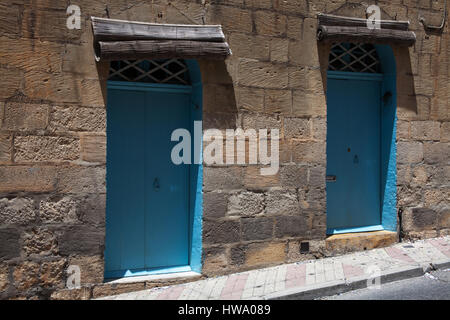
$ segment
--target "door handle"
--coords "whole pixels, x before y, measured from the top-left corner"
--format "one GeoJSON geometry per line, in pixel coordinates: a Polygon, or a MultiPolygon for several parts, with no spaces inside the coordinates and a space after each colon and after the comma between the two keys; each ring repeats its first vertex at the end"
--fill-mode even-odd
{"type": "Polygon", "coordinates": [[[326,182],[336,182],[337,178],[335,175],[327,175],[326,178],[326,182]]]}
{"type": "Polygon", "coordinates": [[[160,190],[160,186],[158,178],[155,178],[153,184],[154,189],[156,192],[160,190]]]}

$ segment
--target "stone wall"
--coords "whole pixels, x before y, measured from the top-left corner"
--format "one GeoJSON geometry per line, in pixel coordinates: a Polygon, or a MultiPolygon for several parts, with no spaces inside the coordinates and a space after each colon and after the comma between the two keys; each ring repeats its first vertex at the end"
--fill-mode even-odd
{"type": "MultiPolygon", "coordinates": [[[[94,64],[89,16],[164,23],[221,24],[234,55],[223,62],[201,61],[204,96],[204,128],[276,128],[280,130],[281,170],[274,176],[261,176],[257,165],[233,166],[205,166],[204,178],[203,273],[210,275],[300,260],[325,254],[326,212],[325,174],[326,160],[326,106],[325,91],[328,48],[316,44],[316,13],[323,12],[364,18],[365,7],[356,1],[286,0],[208,0],[204,6],[201,1],[166,0],[144,1],[109,0],[92,1],[26,0],[0,0],[0,72],[3,81],[0,87],[0,298],[44,298],[65,287],[67,266],[76,264],[81,267],[83,285],[101,283],[103,279],[103,260],[105,207],[106,91],[107,63],[94,64]],[[69,3],[80,5],[82,18],[80,31],[66,29],[66,9],[69,3]],[[300,252],[300,242],[309,242],[309,251],[300,252]]],[[[395,48],[398,73],[398,208],[401,213],[402,232],[405,237],[423,237],[447,234],[450,229],[449,196],[449,162],[450,40],[448,23],[442,35],[426,35],[418,21],[419,13],[435,26],[441,22],[443,0],[421,1],[378,1],[385,19],[409,20],[418,38],[415,46],[405,50],[395,48]]]]}

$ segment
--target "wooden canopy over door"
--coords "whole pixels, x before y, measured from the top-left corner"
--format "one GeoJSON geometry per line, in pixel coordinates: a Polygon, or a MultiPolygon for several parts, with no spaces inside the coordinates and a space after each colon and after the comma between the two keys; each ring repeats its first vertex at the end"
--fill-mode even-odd
{"type": "Polygon", "coordinates": [[[343,42],[362,43],[385,44],[404,46],[410,46],[414,45],[416,38],[415,32],[409,31],[409,21],[380,20],[380,29],[369,29],[367,26],[367,19],[354,18],[323,14],[318,14],[318,22],[317,41],[336,43],[343,42]]]}
{"type": "Polygon", "coordinates": [[[95,57],[97,61],[104,60],[110,60],[163,59],[171,58],[194,59],[200,58],[207,59],[224,59],[229,55],[231,55],[231,51],[226,41],[220,25],[188,25],[160,24],[120,20],[91,17],[94,37],[94,41],[95,57]]]}

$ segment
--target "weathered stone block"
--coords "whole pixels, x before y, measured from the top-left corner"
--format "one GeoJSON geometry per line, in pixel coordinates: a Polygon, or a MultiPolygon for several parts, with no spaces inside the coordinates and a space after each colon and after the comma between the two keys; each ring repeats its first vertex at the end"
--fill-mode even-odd
{"type": "Polygon", "coordinates": [[[244,241],[255,240],[264,240],[272,238],[274,222],[272,218],[261,217],[259,218],[244,218],[242,221],[242,238],[244,241]]]}
{"type": "Polygon", "coordinates": [[[231,194],[228,200],[228,208],[227,215],[232,216],[254,216],[262,213],[264,208],[263,201],[264,203],[264,196],[262,193],[244,192],[237,193],[231,194]]]}
{"type": "Polygon", "coordinates": [[[21,247],[20,242],[20,234],[18,229],[14,228],[0,228],[0,260],[6,260],[21,256],[20,255],[20,251],[21,247]]]}
{"type": "Polygon", "coordinates": [[[319,56],[317,42],[316,38],[317,22],[317,18],[305,18],[303,22],[303,36],[302,40],[294,40],[290,41],[289,48],[289,60],[291,64],[303,66],[310,66],[319,67],[319,56]]]}
{"type": "Polygon", "coordinates": [[[203,194],[203,210],[205,218],[216,218],[225,217],[228,205],[228,199],[229,195],[227,193],[219,192],[207,192],[203,194]]]}
{"type": "Polygon", "coordinates": [[[288,56],[289,39],[275,38],[273,38],[270,43],[270,60],[274,62],[278,62],[283,63],[288,62],[289,57],[288,56]]]}
{"type": "Polygon", "coordinates": [[[14,138],[14,158],[15,162],[25,162],[54,161],[75,160],[79,158],[80,150],[79,138],[65,137],[33,136],[19,136],[14,138]]]}
{"type": "Polygon", "coordinates": [[[310,169],[309,167],[308,183],[310,187],[317,188],[325,188],[326,180],[326,168],[324,167],[311,167],[310,169]]]}
{"type": "Polygon", "coordinates": [[[275,187],[280,185],[280,176],[278,171],[275,175],[261,175],[261,168],[263,167],[257,166],[249,166],[244,169],[244,185],[247,189],[254,190],[264,190],[268,188],[275,187]]]}
{"type": "Polygon", "coordinates": [[[233,53],[236,57],[256,59],[259,60],[269,60],[270,56],[270,52],[271,44],[269,38],[260,36],[254,36],[237,33],[232,33],[229,39],[229,44],[231,49],[233,53]]]}
{"type": "Polygon", "coordinates": [[[292,237],[305,237],[307,233],[307,227],[305,217],[301,216],[280,216],[276,218],[275,231],[275,235],[277,238],[292,237]]]}
{"type": "Polygon", "coordinates": [[[425,143],[424,146],[424,159],[425,163],[432,164],[443,164],[441,165],[447,164],[449,160],[450,150],[450,143],[425,143]]]}
{"type": "Polygon", "coordinates": [[[436,225],[437,219],[437,215],[436,211],[433,210],[428,208],[413,208],[412,211],[412,221],[415,227],[423,230],[424,229],[431,229],[435,227],[436,225]]]}
{"type": "Polygon", "coordinates": [[[23,72],[18,69],[10,67],[0,67],[0,74],[2,74],[2,80],[3,84],[0,87],[0,99],[6,99],[14,95],[21,87],[22,80],[23,76],[23,72]]]}
{"type": "Polygon", "coordinates": [[[85,133],[81,135],[80,139],[81,153],[81,160],[89,162],[102,163],[106,163],[106,134],[102,133],[85,133]]]}
{"type": "Polygon", "coordinates": [[[313,118],[312,121],[312,135],[313,139],[317,140],[326,141],[327,131],[327,122],[326,118],[313,118]]]}
{"type": "Polygon", "coordinates": [[[2,129],[7,130],[28,130],[45,129],[48,123],[49,112],[49,108],[47,105],[9,102],[5,104],[4,116],[4,120],[2,125],[2,129]]]}
{"type": "Polygon", "coordinates": [[[203,243],[208,244],[221,244],[237,242],[240,240],[240,224],[238,220],[211,221],[205,220],[203,224],[203,243]]]}
{"type": "Polygon", "coordinates": [[[274,188],[267,192],[265,202],[266,205],[265,210],[266,215],[296,215],[300,213],[300,208],[297,194],[295,190],[286,189],[278,188],[274,188]]]}
{"type": "Polygon", "coordinates": [[[302,187],[307,185],[307,177],[308,173],[307,170],[307,166],[299,165],[285,165],[280,168],[280,179],[282,187],[290,187],[297,188],[302,187]]]}
{"type": "Polygon", "coordinates": [[[33,228],[24,234],[24,244],[23,251],[28,255],[32,255],[34,254],[47,256],[56,254],[58,251],[58,243],[55,234],[47,229],[43,228],[33,228]]]}
{"type": "Polygon", "coordinates": [[[391,245],[397,241],[397,235],[395,232],[381,231],[376,232],[358,233],[351,233],[347,234],[335,235],[327,238],[325,242],[327,251],[331,253],[336,254],[359,250],[363,250],[384,247],[391,245]]]}
{"type": "Polygon", "coordinates": [[[14,269],[13,274],[14,286],[20,291],[25,291],[35,286],[39,283],[39,264],[35,262],[27,261],[21,264],[17,265],[14,269]]]}
{"type": "Polygon", "coordinates": [[[276,2],[275,0],[273,5],[275,10],[282,12],[285,12],[291,14],[295,13],[305,15],[308,11],[308,4],[306,0],[277,0],[276,2]]]}
{"type": "Polygon", "coordinates": [[[301,139],[307,139],[311,137],[311,122],[309,119],[299,118],[284,118],[284,135],[286,139],[296,138],[301,139]]]}
{"type": "Polygon", "coordinates": [[[61,259],[55,261],[43,262],[41,265],[40,277],[40,282],[43,287],[55,289],[60,288],[64,288],[66,275],[65,269],[66,261],[65,259],[61,259]]]}
{"type": "Polygon", "coordinates": [[[205,167],[203,179],[204,183],[204,191],[230,190],[237,189],[241,189],[243,185],[242,168],[240,167],[205,167]]]}
{"type": "Polygon", "coordinates": [[[0,200],[0,225],[11,224],[26,224],[31,222],[36,219],[36,211],[34,205],[33,199],[27,198],[14,198],[10,199],[4,198],[0,200]]]}
{"type": "Polygon", "coordinates": [[[88,195],[84,196],[80,202],[79,210],[77,214],[78,215],[78,219],[85,223],[89,225],[98,226],[105,226],[106,201],[106,194],[93,193],[88,195]]]}
{"type": "Polygon", "coordinates": [[[286,35],[287,27],[287,17],[283,15],[269,11],[258,11],[254,13],[254,22],[256,29],[257,34],[263,35],[274,36],[282,36],[286,35]]]}
{"type": "Polygon", "coordinates": [[[255,112],[262,112],[264,108],[264,90],[255,88],[245,87],[240,87],[235,88],[237,99],[237,105],[239,109],[247,110],[255,112]]]}
{"type": "Polygon", "coordinates": [[[419,142],[407,142],[399,141],[397,144],[397,160],[399,164],[416,163],[421,162],[423,159],[423,144],[419,142]]]}
{"type": "Polygon", "coordinates": [[[440,140],[440,123],[436,121],[412,121],[411,124],[411,138],[417,140],[440,140]]]}
{"type": "Polygon", "coordinates": [[[7,265],[5,264],[1,265],[0,266],[0,292],[5,292],[9,286],[9,269],[7,265]]]}
{"type": "Polygon", "coordinates": [[[230,113],[232,112],[203,112],[203,130],[212,129],[217,129],[221,130],[238,128],[237,127],[241,125],[239,123],[240,119],[236,112],[230,113]]]}
{"type": "Polygon", "coordinates": [[[450,122],[443,122],[441,125],[441,142],[450,142],[450,122]]]}
{"type": "Polygon", "coordinates": [[[265,88],[283,89],[288,87],[288,68],[281,65],[274,66],[273,64],[250,59],[240,59],[238,67],[238,83],[245,86],[251,86],[265,88]]]}
{"type": "Polygon", "coordinates": [[[75,223],[78,221],[77,217],[77,213],[79,204],[76,200],[68,196],[55,196],[40,200],[39,211],[39,215],[41,220],[45,223],[75,223]]]}
{"type": "Polygon", "coordinates": [[[303,31],[303,18],[294,16],[288,16],[287,19],[287,37],[293,39],[297,40],[301,40],[303,31]]]}
{"type": "Polygon", "coordinates": [[[21,29],[24,37],[29,38],[38,39],[42,41],[75,41],[79,40],[85,28],[86,21],[83,15],[81,15],[82,21],[82,29],[68,29],[66,24],[67,16],[65,13],[67,7],[61,4],[62,6],[50,8],[40,5],[38,10],[35,5],[33,6],[25,6],[23,12],[21,29]]]}
{"type": "Polygon", "coordinates": [[[323,142],[299,142],[295,141],[292,143],[293,157],[293,161],[297,163],[314,163],[321,164],[325,165],[326,161],[326,144],[323,142]]]}
{"type": "Polygon", "coordinates": [[[14,166],[10,166],[6,167],[0,167],[0,192],[15,192],[19,191],[32,192],[44,192],[53,190],[56,179],[56,170],[52,167],[48,166],[38,167],[14,166]]]}
{"type": "Polygon", "coordinates": [[[93,193],[102,194],[106,193],[106,170],[105,166],[99,167],[65,166],[57,168],[57,182],[55,182],[55,188],[60,193],[93,193]]]}
{"type": "Polygon", "coordinates": [[[79,131],[105,132],[106,128],[106,109],[102,108],[92,108],[69,106],[55,106],[51,108],[49,129],[54,132],[79,131]]]}
{"type": "Polygon", "coordinates": [[[439,210],[438,226],[442,229],[446,228],[450,228],[450,209],[448,206],[439,210]]]}
{"type": "MultiPolygon", "coordinates": [[[[3,163],[7,163],[11,162],[11,158],[12,140],[12,136],[9,134],[0,134],[0,163],[5,162],[3,163]]],[[[2,115],[0,110],[0,117],[2,115]]],[[[1,128],[1,124],[0,122],[0,126],[1,128]]]]}
{"type": "Polygon", "coordinates": [[[265,91],[264,111],[269,114],[279,113],[281,114],[288,115],[292,114],[292,94],[291,90],[278,90],[270,89],[265,91]]]}
{"type": "Polygon", "coordinates": [[[280,118],[276,115],[272,115],[252,113],[246,113],[242,115],[243,130],[252,129],[256,130],[257,135],[259,129],[268,129],[266,130],[275,129],[281,129],[281,122],[280,118]]]}
{"type": "MultiPolygon", "coordinates": [[[[23,38],[15,39],[2,36],[0,46],[2,53],[2,63],[6,65],[18,68],[26,71],[37,70],[48,72],[53,72],[61,69],[61,57],[64,52],[65,44],[45,41],[30,41],[30,39],[23,38]]],[[[78,67],[82,67],[81,63],[78,67]]]]}
{"type": "Polygon", "coordinates": [[[206,18],[208,22],[213,23],[217,23],[222,25],[225,34],[232,32],[252,33],[252,19],[250,11],[228,6],[215,5],[210,7],[210,10],[208,10],[206,18]]]}
{"type": "Polygon", "coordinates": [[[410,135],[410,126],[411,122],[407,121],[405,121],[399,120],[401,121],[397,121],[397,138],[400,139],[409,139],[410,135]]]}
{"type": "Polygon", "coordinates": [[[294,90],[293,97],[293,115],[303,117],[313,117],[322,116],[322,117],[326,116],[326,105],[325,96],[320,94],[308,94],[303,91],[299,90],[294,90]]]}
{"type": "Polygon", "coordinates": [[[219,274],[225,270],[229,267],[229,263],[227,253],[225,249],[221,247],[210,247],[202,249],[202,273],[206,274],[211,275],[219,274]]]}
{"type": "Polygon", "coordinates": [[[77,225],[65,227],[58,239],[59,248],[60,254],[64,256],[76,254],[85,255],[100,255],[103,253],[104,245],[104,240],[105,234],[104,230],[105,229],[82,225],[77,225]]]}
{"type": "Polygon", "coordinates": [[[206,112],[228,112],[232,113],[237,111],[237,106],[236,104],[234,87],[232,85],[216,84],[205,84],[203,87],[203,110],[206,112]]]}
{"type": "Polygon", "coordinates": [[[245,261],[245,265],[249,267],[265,265],[275,264],[284,262],[286,257],[286,243],[257,243],[249,246],[246,254],[245,261]]]}
{"type": "Polygon", "coordinates": [[[239,244],[238,245],[232,246],[230,250],[230,258],[232,265],[236,266],[240,266],[244,264],[245,264],[245,255],[249,245],[245,245],[239,244]]]}

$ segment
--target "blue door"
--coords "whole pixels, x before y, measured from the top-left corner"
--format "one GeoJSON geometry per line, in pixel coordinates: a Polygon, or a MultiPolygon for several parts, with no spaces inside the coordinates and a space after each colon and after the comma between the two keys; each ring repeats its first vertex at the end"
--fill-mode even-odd
{"type": "Polygon", "coordinates": [[[169,85],[159,90],[157,86],[125,86],[116,85],[108,87],[107,123],[107,197],[106,222],[105,277],[110,278],[146,274],[156,270],[185,266],[189,265],[189,165],[174,165],[171,160],[171,149],[176,142],[171,142],[172,131],[179,128],[189,128],[190,118],[190,93],[177,90],[171,90],[169,85]]]}
{"type": "Polygon", "coordinates": [[[327,210],[327,234],[351,232],[381,230],[381,203],[380,194],[381,168],[380,164],[381,148],[381,75],[360,75],[343,72],[329,73],[327,84],[327,210]]]}

